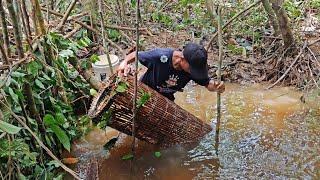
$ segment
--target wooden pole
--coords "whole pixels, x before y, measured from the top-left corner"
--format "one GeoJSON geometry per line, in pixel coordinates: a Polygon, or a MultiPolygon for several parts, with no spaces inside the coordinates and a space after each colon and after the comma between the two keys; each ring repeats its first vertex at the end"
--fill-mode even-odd
{"type": "Polygon", "coordinates": [[[14,9],[14,5],[12,0],[6,0],[7,4],[7,7],[9,12],[10,18],[11,18],[14,31],[14,36],[16,44],[16,47],[18,54],[19,59],[22,59],[24,56],[23,48],[22,43],[20,32],[19,30],[20,30],[18,23],[18,18],[16,14],[17,14],[14,9]]]}
{"type": "MultiPolygon", "coordinates": [[[[56,29],[60,31],[62,30],[63,26],[67,20],[71,12],[78,1],[79,0],[74,0],[70,5],[67,10],[68,11],[64,14],[63,18],[56,29]]],[[[47,11],[49,12],[48,8],[47,11]]]]}
{"type": "Polygon", "coordinates": [[[106,52],[108,63],[110,70],[111,74],[113,74],[113,70],[112,65],[109,54],[108,46],[106,42],[106,39],[104,27],[104,16],[102,4],[102,0],[98,0],[99,12],[100,16],[101,32],[103,43],[103,45],[106,50],[106,52]]]}
{"type": "Polygon", "coordinates": [[[137,110],[137,100],[138,82],[138,77],[137,79],[138,73],[138,60],[139,42],[139,26],[140,8],[140,0],[137,0],[136,7],[136,45],[135,60],[135,64],[134,83],[134,89],[133,108],[133,114],[132,133],[133,140],[132,145],[132,152],[135,158],[135,138],[136,128],[137,110]]]}
{"type": "MultiPolygon", "coordinates": [[[[221,81],[221,69],[223,54],[223,48],[222,29],[222,24],[221,11],[221,7],[219,4],[218,9],[217,15],[218,27],[218,40],[219,50],[218,69],[218,70],[217,76],[219,84],[221,81]]],[[[219,136],[221,119],[221,93],[219,92],[217,92],[217,118],[216,131],[215,142],[216,153],[218,153],[219,140],[219,136]]]]}
{"type": "MultiPolygon", "coordinates": [[[[6,53],[6,57],[9,58],[10,58],[11,55],[10,50],[10,44],[8,32],[6,19],[5,12],[3,7],[2,0],[0,0],[0,17],[2,29],[2,31],[4,42],[4,49],[6,53]]],[[[10,63],[9,61],[8,63],[10,63]]]]}

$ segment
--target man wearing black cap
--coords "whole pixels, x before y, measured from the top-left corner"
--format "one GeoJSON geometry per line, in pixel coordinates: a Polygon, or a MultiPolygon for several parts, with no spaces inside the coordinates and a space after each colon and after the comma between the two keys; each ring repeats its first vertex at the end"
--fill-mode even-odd
{"type": "MultiPolygon", "coordinates": [[[[166,48],[158,48],[151,50],[138,52],[138,58],[141,64],[142,64],[148,68],[147,72],[142,77],[141,81],[150,87],[154,89],[169,99],[173,101],[174,99],[174,92],[181,91],[190,80],[194,81],[198,84],[206,87],[209,91],[213,91],[224,92],[225,88],[223,82],[219,83],[209,79],[208,75],[207,54],[206,50],[201,46],[197,44],[193,43],[189,43],[184,47],[183,51],[166,48]]],[[[119,76],[126,76],[130,70],[130,63],[134,62],[135,58],[135,51],[126,56],[123,62],[122,62],[117,70],[119,76]]]]}

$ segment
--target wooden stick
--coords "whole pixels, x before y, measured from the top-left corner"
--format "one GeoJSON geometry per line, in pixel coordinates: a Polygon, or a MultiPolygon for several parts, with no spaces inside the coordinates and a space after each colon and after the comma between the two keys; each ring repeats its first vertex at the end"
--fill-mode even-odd
{"type": "MultiPolygon", "coordinates": [[[[9,59],[11,55],[10,48],[10,44],[8,30],[8,26],[6,20],[5,12],[2,4],[2,0],[0,0],[0,17],[2,29],[3,38],[4,40],[4,50],[6,51],[6,55],[9,59]]],[[[8,64],[10,63],[9,61],[8,64]]]]}
{"type": "Polygon", "coordinates": [[[104,14],[102,4],[102,0],[98,0],[99,11],[100,17],[101,30],[101,34],[103,42],[103,45],[107,52],[106,52],[108,64],[110,69],[111,74],[113,74],[113,70],[112,65],[109,54],[109,50],[108,46],[106,42],[106,38],[104,28],[104,14]]]}
{"type": "Polygon", "coordinates": [[[132,144],[132,153],[135,159],[135,139],[136,129],[137,111],[137,102],[138,84],[138,77],[137,79],[138,73],[138,60],[139,42],[139,25],[140,7],[140,1],[138,0],[136,6],[136,43],[135,60],[135,64],[134,83],[134,88],[133,107],[133,112],[132,131],[132,135],[133,139],[132,144]]]}
{"type": "MultiPolygon", "coordinates": [[[[223,48],[222,29],[222,24],[221,11],[221,7],[219,4],[218,9],[217,15],[218,27],[218,42],[219,48],[218,71],[217,76],[219,84],[221,81],[221,69],[223,52],[223,48]]],[[[218,154],[219,138],[220,127],[221,121],[221,93],[219,92],[217,92],[217,120],[216,129],[215,142],[216,154],[218,154]]]]}
{"type": "MultiPolygon", "coordinates": [[[[61,31],[63,27],[63,26],[67,20],[71,12],[78,1],[79,0],[74,0],[69,6],[66,13],[64,15],[61,21],[57,27],[56,29],[59,31],[61,31]]],[[[47,11],[49,10],[48,8],[47,11]]]]}
{"type": "MultiPolygon", "coordinates": [[[[95,34],[100,35],[101,33],[101,32],[84,23],[78,20],[74,19],[71,20],[78,24],[87,29],[95,33],[95,34]]],[[[124,53],[121,47],[120,47],[115,43],[108,38],[106,36],[106,42],[107,40],[109,44],[114,47],[118,49],[119,50],[121,54],[125,54],[124,53]]],[[[52,10],[48,11],[54,15],[62,17],[63,15],[59,13],[52,10]]],[[[46,10],[45,8],[43,8],[45,9],[41,8],[42,10],[46,10]]]]}
{"type": "MultiPolygon", "coordinates": [[[[222,30],[223,30],[236,19],[241,15],[249,10],[260,3],[261,1],[262,0],[258,0],[258,1],[252,4],[245,9],[241,11],[235,15],[223,25],[222,30]]],[[[212,42],[214,39],[218,34],[218,32],[217,32],[215,33],[214,33],[211,39],[210,39],[208,44],[206,48],[207,50],[208,51],[210,47],[212,42]]]]}
{"type": "Polygon", "coordinates": [[[76,173],[65,165],[51,152],[49,148],[44,145],[44,144],[37,136],[20,117],[13,112],[6,104],[1,101],[0,101],[8,110],[13,117],[30,133],[42,148],[46,151],[48,155],[58,163],[64,170],[70,174],[75,178],[77,179],[81,179],[80,178],[77,173],[76,173]]]}
{"type": "Polygon", "coordinates": [[[23,46],[22,44],[21,35],[19,30],[21,26],[18,25],[18,18],[14,9],[14,5],[12,0],[6,0],[7,4],[7,6],[11,20],[12,20],[12,24],[14,28],[14,36],[16,44],[16,48],[18,53],[18,55],[20,59],[24,58],[23,46]]]}
{"type": "Polygon", "coordinates": [[[307,44],[309,43],[305,42],[299,53],[289,67],[281,77],[274,83],[265,89],[267,89],[267,90],[272,88],[282,80],[284,79],[289,72],[293,66],[297,61],[299,58],[303,53],[303,52],[307,46],[307,44]]]}

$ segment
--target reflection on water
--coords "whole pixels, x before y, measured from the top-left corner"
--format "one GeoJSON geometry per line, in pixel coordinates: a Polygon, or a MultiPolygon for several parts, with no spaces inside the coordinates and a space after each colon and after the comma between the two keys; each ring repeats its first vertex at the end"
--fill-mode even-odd
{"type": "MultiPolygon", "coordinates": [[[[214,146],[215,132],[209,134],[198,143],[191,147],[179,146],[164,149],[142,142],[138,142],[137,159],[133,162],[121,160],[122,156],[130,153],[131,145],[131,138],[122,134],[119,140],[111,151],[107,153],[99,153],[108,136],[104,139],[94,131],[87,138],[88,143],[78,143],[79,148],[86,145],[100,148],[88,148],[91,155],[106,157],[99,169],[99,179],[163,179],[167,180],[174,179],[212,179],[216,178],[225,179],[235,178],[270,179],[298,178],[303,179],[320,179],[320,124],[318,108],[311,109],[300,101],[301,93],[297,92],[290,88],[277,88],[266,91],[264,85],[255,85],[248,87],[238,85],[228,84],[225,92],[222,96],[222,120],[220,135],[219,153],[217,157],[214,146]],[[154,157],[155,151],[161,151],[161,158],[154,157]]],[[[203,87],[189,85],[184,92],[176,94],[176,103],[206,122],[215,124],[216,102],[216,93],[209,92],[203,87]]],[[[117,133],[113,129],[107,133],[117,133]]]]}

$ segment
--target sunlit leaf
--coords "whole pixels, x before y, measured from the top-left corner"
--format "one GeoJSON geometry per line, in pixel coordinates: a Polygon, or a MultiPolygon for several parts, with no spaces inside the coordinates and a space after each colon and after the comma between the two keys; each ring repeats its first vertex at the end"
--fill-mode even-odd
{"type": "Polygon", "coordinates": [[[74,52],[72,50],[66,49],[68,50],[63,50],[58,54],[62,57],[69,58],[70,57],[74,57],[74,52]]]}
{"type": "Polygon", "coordinates": [[[37,79],[36,78],[35,83],[36,85],[42,89],[46,89],[45,88],[42,82],[37,79]]]}
{"type": "Polygon", "coordinates": [[[8,91],[9,90],[10,97],[11,96],[15,103],[16,102],[18,104],[19,104],[18,99],[18,95],[14,93],[13,89],[9,87],[8,91]]]}
{"type": "Polygon", "coordinates": [[[18,127],[8,123],[1,120],[0,121],[0,128],[1,130],[10,134],[16,134],[23,128],[18,127]]]}
{"type": "Polygon", "coordinates": [[[27,74],[19,72],[15,71],[13,72],[12,72],[11,76],[14,77],[23,77],[27,74]]]}
{"type": "Polygon", "coordinates": [[[97,92],[96,90],[91,88],[90,91],[90,95],[92,96],[94,96],[98,93],[97,92]]]}

